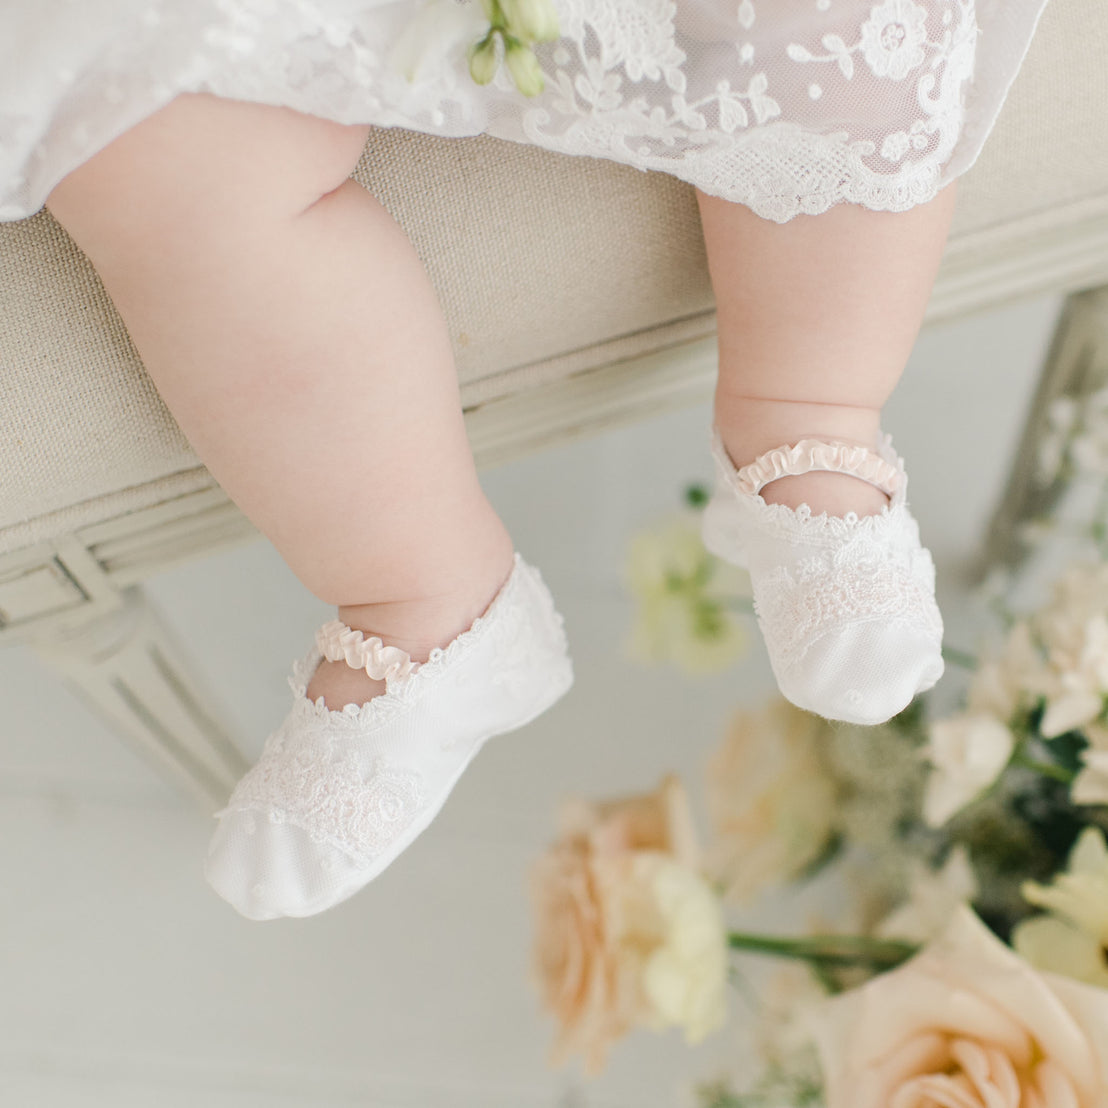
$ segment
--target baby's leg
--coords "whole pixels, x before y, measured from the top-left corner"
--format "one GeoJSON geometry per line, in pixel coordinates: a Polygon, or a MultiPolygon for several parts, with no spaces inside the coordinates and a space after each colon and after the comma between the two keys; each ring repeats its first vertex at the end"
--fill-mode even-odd
{"type": "MultiPolygon", "coordinates": [[[[715,419],[729,461],[740,468],[768,451],[807,439],[844,441],[878,451],[881,410],[901,374],[920,326],[949,225],[954,189],[948,189],[932,202],[899,215],[843,205],[817,217],[799,217],[782,227],[762,220],[744,208],[701,195],[701,211],[719,317],[720,369],[715,402],[715,419]]],[[[865,724],[884,723],[942,674],[940,615],[934,602],[934,568],[893,478],[883,477],[893,498],[860,478],[841,472],[810,472],[782,477],[766,485],[759,498],[720,457],[721,483],[705,514],[705,540],[716,553],[749,567],[758,618],[781,692],[794,704],[833,719],[865,724]],[[789,512],[806,502],[814,514],[789,512]]],[[[837,461],[857,465],[866,455],[850,451],[837,461]]],[[[869,458],[861,472],[873,477],[877,471],[869,458]]]]}
{"type": "MultiPolygon", "coordinates": [[[[714,413],[724,443],[735,465],[742,466],[768,450],[809,437],[852,441],[872,446],[879,427],[881,410],[900,376],[916,339],[944,245],[953,208],[953,185],[929,203],[895,215],[843,204],[820,216],[800,216],[782,226],[763,220],[742,206],[699,193],[700,208],[718,313],[719,373],[714,413]]],[[[886,499],[880,491],[854,478],[838,474],[815,473],[781,478],[764,489],[764,499],[795,507],[806,501],[817,512],[867,514],[880,511],[886,499]]]]}
{"type": "MultiPolygon", "coordinates": [[[[48,206],[94,263],[163,398],[206,466],[316,596],[338,607],[341,620],[406,650],[417,660],[456,637],[482,612],[512,569],[512,543],[478,484],[461,417],[452,351],[435,294],[409,241],[378,202],[348,177],[362,152],[368,128],[342,126],[289,110],[187,94],[130,130],[65,179],[51,194],[48,206]]],[[[307,693],[334,708],[365,701],[384,687],[340,662],[323,662],[307,693]]]]}

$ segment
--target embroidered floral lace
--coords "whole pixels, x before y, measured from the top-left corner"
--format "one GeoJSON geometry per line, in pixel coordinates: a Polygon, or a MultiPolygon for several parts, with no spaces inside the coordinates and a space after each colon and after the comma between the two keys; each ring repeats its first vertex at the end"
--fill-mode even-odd
{"type": "Polygon", "coordinates": [[[847,628],[870,623],[902,628],[928,644],[937,661],[941,646],[942,620],[934,598],[935,572],[930,553],[921,546],[918,525],[906,506],[907,476],[886,435],[875,452],[840,444],[802,443],[772,451],[737,472],[716,432],[711,443],[717,471],[717,491],[705,517],[705,540],[714,553],[750,568],[755,610],[778,680],[803,670],[805,657],[814,644],[847,628]],[[756,492],[776,476],[808,472],[814,468],[845,472],[887,487],[891,502],[878,514],[861,517],[814,515],[806,504],[797,509],[764,501],[756,492]]]}
{"type": "Polygon", "coordinates": [[[899,211],[928,199],[972,163],[986,137],[1030,39],[1043,0],[556,0],[562,37],[535,47],[546,89],[532,100],[520,95],[503,68],[492,84],[477,87],[468,74],[464,51],[488,27],[479,0],[85,0],[12,0],[0,15],[0,220],[32,215],[57,181],[102,146],[182,91],[209,91],[226,97],[282,105],[342,122],[398,126],[450,137],[486,133],[570,154],[596,156],[671,174],[779,222],[845,201],[899,211]]]}

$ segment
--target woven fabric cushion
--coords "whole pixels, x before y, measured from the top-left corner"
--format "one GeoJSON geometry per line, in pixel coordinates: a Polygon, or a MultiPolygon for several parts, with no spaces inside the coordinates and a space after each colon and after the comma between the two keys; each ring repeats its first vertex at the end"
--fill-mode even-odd
{"type": "MultiPolygon", "coordinates": [[[[712,301],[694,195],[688,187],[668,177],[488,139],[442,140],[400,131],[374,133],[355,176],[384,202],[411,236],[437,287],[450,324],[466,406],[712,332],[712,301]]],[[[0,553],[212,484],[147,378],[120,321],[87,261],[46,212],[22,222],[0,225],[0,403],[5,429],[0,442],[0,553]]],[[[965,178],[950,251],[984,229],[1011,226],[1014,240],[1029,216],[1060,211],[1108,210],[1108,147],[1096,141],[1108,92],[1108,11],[1101,0],[1053,0],[993,136],[979,163],[965,178]]]]}

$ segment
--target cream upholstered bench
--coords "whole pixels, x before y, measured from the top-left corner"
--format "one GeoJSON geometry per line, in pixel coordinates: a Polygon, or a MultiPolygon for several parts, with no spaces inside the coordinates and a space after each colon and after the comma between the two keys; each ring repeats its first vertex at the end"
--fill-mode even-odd
{"type": "MultiPolygon", "coordinates": [[[[223,799],[244,762],[190,674],[186,653],[143,601],[141,580],[175,563],[256,535],[197,459],[160,401],[89,263],[47,213],[0,227],[0,644],[29,643],[124,734],[138,741],[205,797],[223,799]]],[[[374,133],[355,176],[387,205],[412,237],[435,282],[451,326],[472,443],[480,464],[487,465],[565,438],[709,396],[714,373],[714,314],[694,196],[688,187],[668,177],[482,138],[450,141],[397,131],[374,133]]],[[[964,178],[956,224],[928,313],[934,321],[1036,292],[1084,290],[1108,283],[1108,145],[1103,142],[1108,104],[1108,9],[1103,0],[1053,0],[982,161],[964,178]]]]}

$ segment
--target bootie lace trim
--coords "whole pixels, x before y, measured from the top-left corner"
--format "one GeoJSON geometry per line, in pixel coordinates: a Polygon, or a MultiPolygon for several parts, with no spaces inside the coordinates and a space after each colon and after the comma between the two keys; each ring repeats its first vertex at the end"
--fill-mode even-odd
{"type": "Polygon", "coordinates": [[[939,649],[943,630],[941,616],[934,599],[934,564],[926,549],[891,551],[863,539],[834,552],[827,551],[807,557],[792,567],[782,566],[754,583],[754,607],[777,672],[786,674],[803,660],[811,646],[828,634],[865,622],[898,623],[924,633],[939,649]]]}
{"type": "Polygon", "coordinates": [[[842,442],[804,439],[794,445],[779,447],[764,454],[735,472],[735,486],[739,491],[751,496],[758,495],[765,486],[781,477],[802,475],[814,471],[838,472],[858,478],[874,486],[891,498],[895,496],[902,486],[902,468],[864,446],[842,442]]]}
{"type": "Polygon", "coordinates": [[[420,664],[412,662],[409,654],[397,647],[385,646],[380,638],[373,636],[365,639],[362,631],[353,629],[337,618],[323,626],[316,632],[316,646],[323,657],[330,661],[344,661],[354,669],[363,670],[373,679],[391,681],[401,680],[410,676],[418,670],[420,664]]]}

